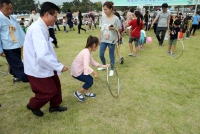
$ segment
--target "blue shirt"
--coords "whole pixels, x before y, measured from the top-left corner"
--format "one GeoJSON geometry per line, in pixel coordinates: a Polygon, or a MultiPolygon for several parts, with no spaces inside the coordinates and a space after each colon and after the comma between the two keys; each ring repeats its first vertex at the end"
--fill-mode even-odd
{"type": "Polygon", "coordinates": [[[199,15],[195,15],[193,18],[193,20],[192,24],[195,25],[199,25],[200,17],[199,15]]]}
{"type": "Polygon", "coordinates": [[[25,35],[25,34],[15,18],[13,16],[9,16],[10,18],[11,19],[7,18],[0,10],[0,54],[3,53],[3,49],[8,50],[19,48],[22,46],[23,46],[25,35]],[[16,44],[12,39],[9,28],[9,26],[12,26],[16,28],[15,32],[13,29],[13,32],[17,40],[16,44]]]}

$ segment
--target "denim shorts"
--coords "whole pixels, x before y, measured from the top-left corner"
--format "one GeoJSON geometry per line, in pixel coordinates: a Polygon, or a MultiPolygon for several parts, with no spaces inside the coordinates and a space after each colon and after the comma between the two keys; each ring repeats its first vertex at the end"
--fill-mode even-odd
{"type": "Polygon", "coordinates": [[[138,47],[139,45],[139,40],[140,39],[136,38],[130,36],[129,41],[129,43],[132,43],[134,40],[135,47],[138,47]]]}

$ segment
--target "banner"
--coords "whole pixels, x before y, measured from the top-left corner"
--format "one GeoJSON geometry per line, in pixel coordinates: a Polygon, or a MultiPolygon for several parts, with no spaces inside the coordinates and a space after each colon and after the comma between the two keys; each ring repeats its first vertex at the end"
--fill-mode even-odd
{"type": "MultiPolygon", "coordinates": [[[[197,0],[107,0],[110,1],[114,2],[114,6],[160,6],[164,3],[166,3],[170,6],[181,5],[196,5],[197,0]]],[[[199,5],[200,4],[200,0],[198,0],[199,5]]]]}

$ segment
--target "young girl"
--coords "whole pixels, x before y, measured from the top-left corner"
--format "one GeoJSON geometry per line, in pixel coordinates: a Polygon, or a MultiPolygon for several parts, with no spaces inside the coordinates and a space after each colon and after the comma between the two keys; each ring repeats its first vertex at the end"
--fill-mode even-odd
{"type": "Polygon", "coordinates": [[[63,17],[63,26],[65,32],[66,30],[66,23],[67,25],[66,17],[63,17]]]}
{"type": "Polygon", "coordinates": [[[146,34],[145,29],[146,31],[146,26],[143,26],[143,27],[140,33],[140,40],[139,38],[140,49],[144,50],[142,49],[144,49],[144,44],[146,44],[146,34]]]}
{"type": "Polygon", "coordinates": [[[95,52],[98,48],[99,44],[99,42],[98,38],[90,35],[87,40],[86,46],[77,56],[74,60],[71,67],[71,76],[80,81],[85,82],[85,83],[79,90],[74,92],[74,94],[78,99],[80,101],[85,101],[85,99],[82,95],[82,92],[86,91],[85,92],[84,96],[87,97],[92,98],[96,97],[96,94],[91,93],[90,90],[90,89],[93,84],[93,78],[94,77],[97,78],[98,76],[98,74],[88,65],[91,64],[95,67],[101,67],[105,68],[110,66],[108,65],[102,65],[96,62],[92,57],[91,52],[95,52]],[[93,76],[92,78],[92,76],[89,74],[93,74],[93,76]]]}
{"type": "Polygon", "coordinates": [[[139,46],[140,30],[142,29],[143,25],[143,23],[141,19],[140,18],[140,13],[139,11],[135,11],[134,16],[135,19],[131,20],[128,24],[128,21],[126,25],[129,26],[127,27],[132,26],[132,30],[130,36],[129,42],[130,52],[129,56],[136,56],[137,57],[139,53],[139,46]],[[136,55],[134,55],[133,51],[133,47],[132,42],[133,42],[135,43],[136,55]]]}
{"type": "Polygon", "coordinates": [[[91,30],[92,25],[93,21],[91,15],[88,20],[88,26],[89,26],[88,30],[91,30]]]}

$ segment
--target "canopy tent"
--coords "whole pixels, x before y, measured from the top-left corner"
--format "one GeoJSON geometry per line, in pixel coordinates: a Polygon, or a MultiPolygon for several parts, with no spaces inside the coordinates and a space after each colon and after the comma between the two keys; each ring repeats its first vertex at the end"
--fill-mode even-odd
{"type": "Polygon", "coordinates": [[[197,1],[199,2],[198,5],[199,3],[200,5],[200,0],[113,0],[108,0],[111,1],[114,3],[114,6],[160,6],[164,3],[166,3],[170,6],[181,5],[196,5],[197,3],[197,1]]]}

